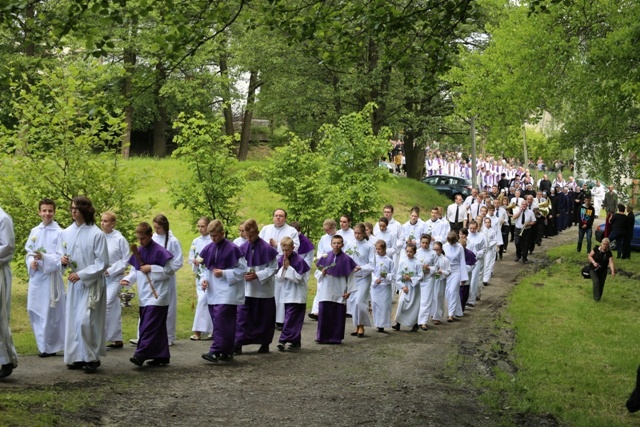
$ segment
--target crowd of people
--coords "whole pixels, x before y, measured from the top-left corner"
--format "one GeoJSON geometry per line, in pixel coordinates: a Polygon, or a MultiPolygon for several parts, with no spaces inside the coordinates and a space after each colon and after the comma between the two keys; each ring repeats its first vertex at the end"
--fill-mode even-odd
{"type": "MultiPolygon", "coordinates": [[[[608,240],[618,242],[618,258],[629,258],[629,219],[634,217],[630,208],[617,203],[617,195],[611,186],[598,203],[599,188],[578,188],[571,177],[566,182],[560,172],[552,182],[545,175],[535,184],[527,172],[509,179],[505,170],[493,168],[493,162],[480,166],[480,171],[499,180],[485,181],[465,198],[459,193],[448,207],[433,206],[429,219],[421,220],[419,207],[413,207],[405,224],[394,219],[394,207],[386,204],[377,222],[352,224],[349,215],[340,216],[339,223],[329,217],[323,224],[324,234],[316,246],[301,232],[298,223],[288,223],[285,209],[276,209],[272,223],[260,229],[253,218],[239,226],[240,237],[230,242],[220,221],[202,217],[196,224],[199,234],[191,244],[187,260],[193,272],[197,296],[191,340],[212,339],[211,349],[201,357],[212,363],[226,362],[243,353],[243,346],[258,345],[258,353],[268,353],[278,329],[277,349],[281,351],[299,351],[310,277],[313,273],[318,286],[309,317],[318,321],[316,343],[341,344],[345,334],[345,318],[351,317],[354,337],[365,337],[365,327],[380,333],[407,328],[414,332],[463,318],[466,310],[481,301],[483,287],[489,284],[495,266],[513,243],[516,262],[528,263],[528,257],[543,240],[575,226],[578,230],[577,252],[581,252],[585,240],[596,302],[601,299],[608,268],[616,274],[608,240]],[[592,248],[592,226],[600,212],[599,203],[608,213],[603,244],[592,248]],[[392,315],[393,296],[398,294],[396,312],[392,315]]],[[[25,247],[29,283],[27,308],[40,357],[51,357],[62,351],[67,368],[94,373],[107,349],[123,348],[119,293],[137,283],[139,302],[138,336],[129,341],[137,347],[130,361],[137,366],[170,364],[170,348],[176,340],[177,272],[184,264],[181,244],[169,228],[169,219],[161,214],[135,227],[137,245],[130,245],[116,227],[116,214],[103,212],[99,229],[95,223],[95,211],[89,198],[79,195],[70,205],[73,223],[64,230],[55,222],[56,204],[52,199],[41,199],[38,210],[42,222],[31,231],[25,247]],[[66,288],[63,278],[68,273],[66,288]]],[[[18,362],[8,325],[11,277],[9,266],[15,247],[11,218],[0,209],[0,302],[3,308],[0,329],[0,377],[9,375],[18,362]]]]}

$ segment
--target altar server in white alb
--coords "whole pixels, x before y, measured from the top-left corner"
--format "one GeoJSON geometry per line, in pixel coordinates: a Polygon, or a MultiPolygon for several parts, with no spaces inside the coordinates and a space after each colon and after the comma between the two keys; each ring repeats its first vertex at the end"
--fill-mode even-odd
{"type": "MultiPolygon", "coordinates": [[[[213,329],[211,317],[208,311],[206,292],[202,289],[201,282],[207,273],[206,269],[202,264],[201,251],[212,241],[207,230],[207,226],[211,221],[209,217],[202,216],[197,223],[197,228],[200,235],[193,240],[190,248],[188,261],[192,268],[192,270],[195,274],[195,281],[197,300],[195,307],[195,311],[194,320],[192,328],[193,333],[189,340],[198,341],[202,339],[202,334],[211,334],[213,329]]],[[[244,224],[240,225],[240,234],[244,236],[244,224]]],[[[241,245],[246,240],[242,240],[241,245]]]]}
{"type": "Polygon", "coordinates": [[[448,308],[448,322],[452,322],[463,316],[463,312],[461,304],[460,291],[461,282],[468,280],[468,275],[465,258],[464,249],[458,242],[459,239],[458,234],[452,231],[447,235],[447,242],[443,246],[443,251],[448,259],[450,267],[450,274],[447,280],[445,289],[448,308]]]}
{"type": "Polygon", "coordinates": [[[295,351],[301,349],[301,332],[303,327],[307,296],[307,284],[310,274],[310,267],[303,258],[293,250],[293,240],[289,237],[284,237],[280,243],[283,253],[278,259],[279,270],[276,274],[276,281],[282,282],[280,300],[285,306],[285,315],[282,330],[277,347],[281,351],[285,351],[285,345],[289,343],[288,350],[295,351]]]}
{"type": "Polygon", "coordinates": [[[368,310],[370,295],[370,289],[372,277],[371,274],[374,268],[375,254],[375,248],[368,240],[365,230],[364,224],[358,223],[354,228],[355,241],[350,243],[345,252],[353,259],[357,266],[355,269],[356,291],[350,294],[347,304],[347,312],[352,314],[352,321],[355,329],[350,336],[364,337],[364,326],[371,326],[368,310]]]}
{"type": "Polygon", "coordinates": [[[431,313],[434,323],[434,325],[441,325],[442,321],[445,303],[445,288],[447,279],[451,273],[450,263],[443,250],[443,244],[440,242],[435,242],[433,248],[437,256],[434,275],[435,279],[434,290],[434,299],[432,304],[431,313]]]}
{"type": "Polygon", "coordinates": [[[423,276],[420,282],[420,305],[418,317],[418,322],[420,329],[425,331],[428,329],[427,324],[431,313],[431,309],[434,298],[435,284],[435,276],[437,256],[434,250],[430,249],[431,239],[428,234],[423,234],[420,239],[420,248],[417,249],[416,257],[422,265],[423,276]]]}
{"type": "Polygon", "coordinates": [[[377,332],[386,333],[384,328],[391,327],[392,295],[392,291],[395,274],[395,265],[392,259],[386,255],[386,244],[384,240],[377,240],[375,244],[376,255],[375,260],[375,267],[372,274],[371,297],[373,324],[377,329],[377,332]]]}
{"type": "Polygon", "coordinates": [[[422,264],[415,256],[417,250],[415,244],[409,242],[406,249],[406,257],[400,263],[396,276],[396,287],[400,292],[395,319],[396,323],[393,327],[396,331],[400,330],[400,326],[404,325],[412,328],[412,332],[418,331],[418,318],[420,306],[420,283],[422,279],[422,264]]]}
{"type": "MultiPolygon", "coordinates": [[[[153,240],[162,246],[174,256],[171,261],[173,265],[173,270],[175,274],[183,266],[184,262],[181,245],[178,240],[169,229],[169,221],[165,215],[159,214],[154,217],[152,225],[154,229],[153,240]]],[[[175,341],[176,322],[177,310],[177,280],[175,275],[169,278],[171,285],[169,289],[169,306],[167,318],[167,330],[169,346],[173,345],[175,341]]]]}
{"type": "MultiPolygon", "coordinates": [[[[325,233],[318,242],[316,253],[316,259],[321,259],[324,255],[328,254],[332,251],[331,242],[333,236],[337,234],[337,225],[334,219],[328,218],[323,223],[323,229],[325,233]]],[[[319,306],[318,292],[316,289],[316,294],[314,298],[313,305],[308,317],[314,320],[318,320],[319,306]]]]}
{"type": "Polygon", "coordinates": [[[116,215],[109,211],[102,214],[101,221],[101,227],[107,240],[109,259],[109,267],[105,272],[107,298],[106,313],[106,324],[105,337],[106,341],[111,343],[106,348],[111,348],[118,349],[123,347],[121,312],[120,298],[119,297],[121,287],[120,282],[123,278],[131,255],[129,245],[127,241],[119,231],[115,229],[116,221],[116,215]]]}
{"type": "Polygon", "coordinates": [[[9,376],[18,364],[18,358],[13,343],[10,327],[11,292],[12,274],[10,264],[14,254],[15,246],[15,239],[12,218],[0,207],[0,379],[9,376]]]}
{"type": "Polygon", "coordinates": [[[102,232],[95,224],[95,210],[89,198],[82,196],[72,198],[71,215],[74,222],[62,232],[56,251],[60,258],[60,267],[63,271],[70,270],[68,277],[68,291],[66,309],[66,325],[64,361],[69,369],[84,369],[88,372],[94,372],[100,365],[100,357],[106,354],[105,326],[106,310],[106,288],[104,274],[109,264],[108,248],[106,238],[102,232]]]}
{"type": "Polygon", "coordinates": [[[56,256],[56,249],[62,229],[54,220],[56,208],[56,204],[53,200],[45,198],[40,201],[38,213],[42,221],[38,226],[32,229],[25,247],[26,253],[26,264],[29,277],[29,283],[27,303],[27,310],[34,334],[40,357],[54,356],[64,349],[66,295],[62,276],[58,264],[59,257],[56,256]]]}

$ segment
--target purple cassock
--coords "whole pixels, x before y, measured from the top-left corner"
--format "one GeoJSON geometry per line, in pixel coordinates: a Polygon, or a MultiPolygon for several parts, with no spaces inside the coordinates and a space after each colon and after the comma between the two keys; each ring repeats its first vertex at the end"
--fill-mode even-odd
{"type": "MultiPolygon", "coordinates": [[[[463,313],[465,310],[466,304],[469,298],[470,286],[469,280],[468,282],[467,280],[466,285],[461,285],[459,291],[463,313]]],[[[472,266],[476,264],[477,260],[476,256],[471,250],[464,248],[465,260],[467,267],[472,266]]]]}
{"type": "MultiPolygon", "coordinates": [[[[251,344],[268,345],[272,342],[275,330],[276,312],[275,298],[273,292],[274,277],[272,276],[267,279],[270,282],[272,291],[270,297],[261,297],[245,296],[245,304],[238,306],[237,313],[237,320],[235,338],[235,346],[249,345],[251,344]]],[[[249,269],[268,264],[277,257],[278,253],[276,249],[260,238],[257,238],[255,242],[248,241],[241,245],[240,249],[244,255],[249,269]]]]}
{"type": "MultiPolygon", "coordinates": [[[[340,344],[344,338],[346,313],[346,304],[332,301],[319,301],[318,325],[316,341],[321,344],[340,344]]],[[[328,266],[327,275],[337,278],[342,276],[346,280],[357,266],[355,262],[348,255],[343,252],[337,254],[331,253],[317,261],[316,265],[320,270],[328,266]]]]}
{"type": "MultiPolygon", "coordinates": [[[[167,363],[170,356],[166,324],[168,309],[168,305],[149,305],[139,306],[139,338],[137,347],[134,356],[140,359],[164,359],[167,363]]],[[[172,254],[152,239],[147,246],[143,246],[138,249],[143,265],[157,265],[163,267],[173,258],[172,254]]],[[[129,264],[139,271],[141,266],[139,261],[136,256],[132,255],[129,260],[129,264]]]]}
{"type": "Polygon", "coordinates": [[[316,248],[315,247],[311,241],[306,236],[301,233],[300,232],[298,236],[299,238],[300,244],[299,248],[296,249],[297,254],[306,254],[311,251],[312,251],[316,248]]]}
{"type": "MultiPolygon", "coordinates": [[[[218,354],[229,355],[233,355],[236,325],[237,305],[233,304],[209,304],[208,309],[212,319],[213,325],[213,341],[209,351],[218,354]]],[[[225,270],[231,269],[238,264],[243,255],[240,249],[227,239],[224,239],[218,243],[213,242],[207,245],[202,251],[200,255],[203,259],[203,263],[208,270],[218,269],[225,270]]],[[[214,283],[210,283],[211,288],[215,296],[216,291],[216,287],[214,283]]]]}
{"type": "MultiPolygon", "coordinates": [[[[279,343],[290,343],[299,346],[301,342],[301,333],[303,325],[306,308],[306,303],[285,303],[285,316],[281,334],[279,338],[279,343]]],[[[304,260],[298,253],[294,251],[289,258],[289,268],[293,268],[300,276],[308,272],[310,268],[304,260]]],[[[284,254],[278,258],[278,267],[282,269],[284,254]]],[[[301,247],[303,247],[303,242],[301,234],[301,247]]]]}

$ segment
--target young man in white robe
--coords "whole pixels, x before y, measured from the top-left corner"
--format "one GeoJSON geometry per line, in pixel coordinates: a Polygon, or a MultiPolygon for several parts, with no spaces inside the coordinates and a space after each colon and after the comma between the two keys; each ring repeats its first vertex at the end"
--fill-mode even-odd
{"type": "Polygon", "coordinates": [[[356,291],[351,294],[347,302],[347,313],[351,313],[353,325],[355,329],[350,336],[364,337],[365,326],[371,326],[368,310],[369,302],[370,298],[371,274],[374,268],[375,254],[375,249],[372,243],[369,242],[366,234],[364,224],[360,223],[354,227],[355,241],[349,244],[345,252],[353,259],[357,266],[355,270],[356,291]]]}
{"type": "MultiPolygon", "coordinates": [[[[331,244],[332,237],[337,234],[337,225],[334,219],[328,218],[323,223],[323,229],[326,233],[321,238],[317,246],[316,255],[316,260],[320,259],[326,254],[328,254],[332,251],[331,244]]],[[[310,313],[309,312],[308,317],[314,320],[318,320],[319,306],[318,292],[316,287],[316,292],[310,313]]]]}
{"type": "Polygon", "coordinates": [[[27,302],[27,310],[36,341],[40,357],[54,356],[64,349],[66,295],[62,276],[57,264],[56,249],[62,229],[54,220],[56,208],[54,200],[45,198],[40,201],[38,213],[42,221],[38,226],[32,229],[25,247],[26,253],[26,264],[29,277],[29,284],[27,302]]]}
{"type": "Polygon", "coordinates": [[[107,348],[119,349],[123,347],[121,312],[120,298],[119,297],[121,287],[120,282],[123,278],[131,255],[129,244],[122,234],[114,228],[116,224],[116,215],[112,212],[104,212],[101,218],[101,227],[107,239],[109,258],[109,267],[104,273],[106,282],[107,294],[105,339],[108,343],[107,348]]]}
{"type": "Polygon", "coordinates": [[[473,252],[477,260],[471,272],[469,298],[467,302],[467,306],[474,307],[476,302],[481,296],[482,282],[484,267],[484,258],[487,248],[487,243],[485,234],[478,231],[478,223],[472,220],[469,224],[469,233],[467,237],[467,249],[473,252]]]}
{"type": "MultiPolygon", "coordinates": [[[[198,231],[201,234],[193,240],[190,248],[188,262],[191,266],[192,270],[195,275],[195,281],[197,300],[195,308],[194,320],[192,328],[193,333],[189,339],[193,341],[198,341],[202,339],[202,334],[208,335],[212,334],[213,328],[211,317],[208,311],[206,296],[206,292],[202,289],[201,282],[207,272],[206,268],[202,265],[202,258],[199,256],[202,251],[211,241],[210,237],[207,231],[207,227],[210,221],[209,217],[201,217],[196,224],[198,231]]],[[[244,235],[244,227],[242,224],[240,234],[244,235]]],[[[238,243],[242,244],[247,240],[243,241],[238,243]]]]}
{"type": "Polygon", "coordinates": [[[94,372],[100,365],[100,356],[106,355],[105,325],[106,311],[106,288],[104,274],[109,265],[108,247],[105,235],[95,224],[95,210],[89,198],[82,196],[72,198],[71,215],[74,222],[62,232],[56,251],[59,257],[59,266],[63,272],[69,269],[66,311],[66,327],[64,353],[64,361],[69,369],[84,369],[88,372],[94,372]]]}
{"type": "Polygon", "coordinates": [[[435,277],[437,254],[431,248],[431,237],[426,234],[420,237],[420,248],[417,249],[416,257],[422,265],[423,276],[420,282],[420,306],[418,316],[418,322],[420,329],[425,331],[428,329],[427,324],[431,313],[431,309],[434,297],[435,283],[435,277]]]}
{"type": "MultiPolygon", "coordinates": [[[[402,231],[402,225],[397,221],[393,218],[394,212],[394,206],[388,204],[383,207],[383,215],[388,221],[387,230],[393,234],[395,234],[395,254],[393,257],[397,269],[400,259],[400,255],[402,248],[404,245],[404,239],[402,231]]],[[[377,233],[381,227],[379,222],[375,224],[373,233],[377,236],[377,233]]],[[[389,251],[389,245],[386,250],[389,251]]]]}
{"type": "Polygon", "coordinates": [[[8,377],[18,365],[18,357],[13,342],[10,327],[11,293],[12,275],[10,263],[13,258],[15,247],[15,238],[12,218],[0,207],[0,378],[8,377]]]}

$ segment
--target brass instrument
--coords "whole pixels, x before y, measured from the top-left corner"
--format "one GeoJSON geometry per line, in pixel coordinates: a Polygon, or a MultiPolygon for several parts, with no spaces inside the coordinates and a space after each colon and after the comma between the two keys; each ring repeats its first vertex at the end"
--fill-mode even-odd
{"type": "Polygon", "coordinates": [[[517,205],[518,207],[517,203],[512,203],[510,204],[504,208],[508,210],[510,209],[513,210],[517,205]]]}
{"type": "Polygon", "coordinates": [[[538,204],[539,209],[541,214],[546,217],[548,216],[551,208],[551,201],[549,200],[546,201],[538,204]]]}

